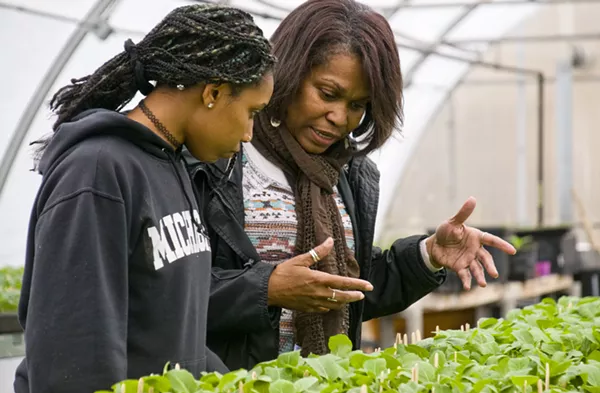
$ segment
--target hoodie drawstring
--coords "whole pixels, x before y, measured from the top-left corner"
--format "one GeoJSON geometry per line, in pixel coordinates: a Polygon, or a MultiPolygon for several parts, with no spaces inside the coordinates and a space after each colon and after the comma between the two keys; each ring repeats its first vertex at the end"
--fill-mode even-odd
{"type": "MultiPolygon", "coordinates": [[[[193,213],[193,204],[187,191],[186,191],[182,177],[178,167],[178,164],[175,160],[172,154],[170,154],[166,149],[162,149],[167,155],[169,161],[175,172],[180,186],[187,202],[189,207],[189,211],[193,225],[194,225],[199,233],[207,237],[209,236],[206,231],[205,226],[201,226],[196,220],[193,213]]],[[[199,206],[198,213],[201,217],[201,220],[203,220],[202,208],[199,206]]],[[[182,158],[185,163],[185,158],[182,157],[182,158]]],[[[197,201],[199,205],[200,201],[197,201]]]]}

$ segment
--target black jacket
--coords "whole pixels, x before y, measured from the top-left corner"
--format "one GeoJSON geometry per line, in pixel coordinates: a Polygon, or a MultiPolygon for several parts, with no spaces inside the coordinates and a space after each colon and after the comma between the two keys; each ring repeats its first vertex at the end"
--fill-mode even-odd
{"type": "Polygon", "coordinates": [[[26,355],[16,372],[14,387],[16,393],[87,392],[109,388],[116,382],[162,371],[167,362],[178,363],[199,378],[202,371],[227,369],[206,347],[206,321],[210,289],[211,251],[207,235],[197,229],[203,225],[181,154],[173,151],[168,144],[144,126],[116,112],[101,109],[86,111],[58,129],[43,154],[39,168],[43,178],[31,212],[25,266],[18,318],[24,328],[26,355]]]}
{"type": "MultiPolygon", "coordinates": [[[[261,261],[249,238],[244,231],[244,213],[242,185],[242,160],[238,159],[230,178],[222,180],[220,185],[215,184],[219,178],[223,179],[224,167],[223,163],[207,165],[188,158],[190,173],[194,182],[200,189],[207,181],[213,185],[210,192],[199,191],[207,203],[204,208],[213,254],[212,286],[209,310],[207,343],[210,348],[217,353],[230,369],[250,368],[259,362],[271,360],[278,356],[278,335],[280,308],[267,306],[268,281],[274,267],[261,261]]],[[[366,294],[365,300],[351,304],[349,336],[356,350],[361,345],[361,322],[402,311],[444,282],[446,275],[444,270],[432,274],[422,259],[418,245],[419,241],[427,236],[419,235],[397,240],[390,249],[385,251],[373,246],[374,231],[379,193],[379,173],[374,163],[366,157],[354,158],[342,173],[337,186],[353,224],[356,248],[356,255],[361,271],[360,277],[373,283],[374,290],[366,294]]]]}

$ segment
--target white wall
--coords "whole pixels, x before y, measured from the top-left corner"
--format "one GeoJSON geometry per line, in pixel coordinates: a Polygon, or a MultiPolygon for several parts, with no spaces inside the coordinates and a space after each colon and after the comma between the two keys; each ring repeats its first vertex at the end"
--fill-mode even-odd
{"type": "MultiPolygon", "coordinates": [[[[423,136],[396,190],[394,202],[384,226],[382,243],[434,226],[455,212],[470,194],[478,198],[478,206],[472,218],[472,223],[482,225],[516,224],[517,220],[517,141],[516,137],[517,117],[517,75],[476,68],[471,70],[465,80],[431,122],[423,136]],[[452,144],[455,146],[456,170],[452,172],[450,153],[452,144]],[[451,140],[451,125],[454,121],[455,139],[451,140]]],[[[580,194],[592,219],[600,221],[600,208],[596,196],[600,195],[600,155],[595,152],[600,144],[600,109],[600,40],[577,42],[597,59],[593,67],[575,72],[577,81],[573,85],[573,143],[575,148],[573,166],[574,187],[580,194]]],[[[537,42],[525,45],[525,61],[522,67],[542,70],[550,79],[546,85],[544,101],[546,107],[544,119],[545,125],[545,225],[559,224],[556,185],[558,163],[556,156],[555,96],[556,88],[553,79],[557,62],[565,58],[566,44],[537,42]]],[[[537,91],[533,78],[528,78],[526,93],[526,136],[527,169],[526,207],[527,225],[536,224],[537,179],[537,91]]],[[[559,34],[560,21],[558,7],[548,6],[510,34],[515,36],[559,34]]],[[[600,33],[599,29],[595,27],[600,8],[598,4],[574,6],[574,33],[600,33]]],[[[517,65],[518,44],[498,43],[486,55],[486,61],[494,61],[509,65],[517,65]]]]}

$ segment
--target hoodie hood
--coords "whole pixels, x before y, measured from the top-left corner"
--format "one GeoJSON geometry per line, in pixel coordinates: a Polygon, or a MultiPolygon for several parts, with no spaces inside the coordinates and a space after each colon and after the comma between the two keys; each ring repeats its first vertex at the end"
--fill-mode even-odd
{"type": "Polygon", "coordinates": [[[70,122],[64,123],[57,129],[42,153],[37,170],[42,174],[47,173],[52,166],[70,149],[84,140],[97,136],[114,135],[130,141],[149,153],[164,159],[168,158],[168,150],[175,154],[175,150],[165,141],[145,126],[128,118],[125,114],[104,109],[92,109],[83,112],[73,118],[70,122]]]}

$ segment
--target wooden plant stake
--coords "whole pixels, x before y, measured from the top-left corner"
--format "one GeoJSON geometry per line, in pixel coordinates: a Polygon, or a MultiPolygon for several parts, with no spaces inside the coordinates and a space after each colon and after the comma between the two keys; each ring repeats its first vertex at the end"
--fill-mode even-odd
{"type": "Polygon", "coordinates": [[[470,329],[470,324],[468,323],[466,323],[465,328],[466,331],[469,331],[470,329]]]}
{"type": "Polygon", "coordinates": [[[143,378],[141,378],[138,380],[137,393],[144,393],[144,382],[143,378]]]}
{"type": "Polygon", "coordinates": [[[411,344],[416,344],[416,336],[415,332],[412,332],[411,335],[411,344]]]}
{"type": "Polygon", "coordinates": [[[434,367],[437,368],[439,367],[439,353],[436,352],[434,356],[434,367]]]}
{"type": "Polygon", "coordinates": [[[408,337],[407,333],[404,333],[403,337],[403,341],[405,346],[408,345],[408,337]]]}
{"type": "Polygon", "coordinates": [[[463,333],[465,330],[465,326],[463,325],[461,325],[461,328],[460,328],[463,333]]]}
{"type": "Polygon", "coordinates": [[[360,393],[368,393],[368,390],[366,385],[362,385],[360,391],[360,393]]]}
{"type": "MultiPolygon", "coordinates": [[[[304,374],[304,378],[306,378],[310,376],[310,374],[308,370],[305,370],[304,374]]],[[[253,379],[256,379],[256,373],[253,374],[253,379]]]]}
{"type": "Polygon", "coordinates": [[[240,393],[244,393],[244,385],[242,381],[240,381],[238,385],[238,392],[240,393]]]}
{"type": "Polygon", "coordinates": [[[418,364],[419,363],[415,364],[415,382],[418,383],[419,379],[419,369],[418,364]]]}
{"type": "Polygon", "coordinates": [[[396,343],[398,345],[402,344],[402,337],[400,333],[397,333],[396,338],[395,344],[396,343]]]}
{"type": "Polygon", "coordinates": [[[436,334],[439,334],[440,332],[440,330],[439,325],[436,325],[436,334]]]}
{"type": "Polygon", "coordinates": [[[175,368],[176,370],[180,370],[180,364],[178,363],[176,363],[175,368]]]}
{"type": "Polygon", "coordinates": [[[419,329],[417,329],[416,334],[416,338],[417,342],[420,342],[422,339],[421,333],[419,329]]]}
{"type": "Polygon", "coordinates": [[[457,363],[457,353],[455,350],[454,355],[454,362],[457,363]]]}
{"type": "Polygon", "coordinates": [[[550,368],[549,363],[546,363],[545,372],[545,390],[548,390],[549,388],[550,372],[550,368]]]}
{"type": "Polygon", "coordinates": [[[523,393],[527,393],[527,383],[528,382],[524,381],[523,386],[523,393]]]}
{"type": "Polygon", "coordinates": [[[538,391],[538,393],[543,393],[544,389],[543,388],[543,384],[541,379],[538,379],[537,385],[538,391]]]}

